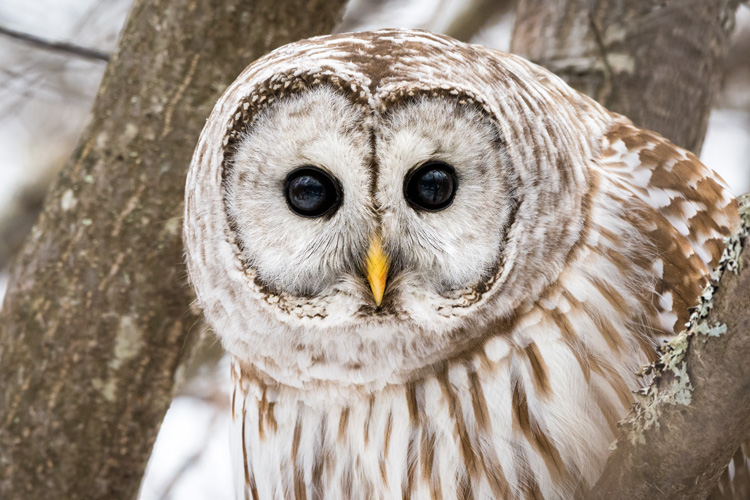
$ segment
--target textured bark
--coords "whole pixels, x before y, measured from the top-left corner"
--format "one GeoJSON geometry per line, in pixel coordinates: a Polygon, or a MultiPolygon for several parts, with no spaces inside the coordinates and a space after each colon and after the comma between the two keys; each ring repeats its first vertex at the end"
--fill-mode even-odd
{"type": "Polygon", "coordinates": [[[278,45],[331,30],[339,16],[344,0],[203,0],[137,0],[117,49],[108,66],[92,114],[92,120],[79,145],[47,197],[43,213],[18,257],[0,319],[0,498],[135,498],[160,423],[171,399],[175,372],[200,318],[186,280],[180,237],[184,180],[195,142],[218,95],[248,63],[278,45]]]}
{"type": "MultiPolygon", "coordinates": [[[[657,365],[655,377],[647,393],[635,406],[628,417],[621,423],[616,449],[611,454],[603,474],[587,498],[591,500],[644,500],[648,499],[703,500],[709,495],[741,442],[750,434],[750,296],[750,195],[746,195],[744,226],[730,246],[730,259],[724,263],[725,269],[713,292],[705,293],[701,304],[691,321],[690,336],[671,342],[670,348],[657,365]],[[708,314],[698,319],[700,311],[708,314]]],[[[726,488],[724,494],[717,492],[713,498],[747,498],[747,492],[736,491],[730,495],[726,488]]],[[[736,475],[740,476],[747,466],[744,458],[739,460],[736,475]]],[[[745,478],[736,487],[748,487],[745,478]]]]}
{"type": "Polygon", "coordinates": [[[737,6],[737,0],[673,0],[656,2],[651,0],[529,0],[519,3],[511,50],[554,71],[572,86],[597,100],[609,109],[627,116],[639,126],[657,131],[675,143],[699,154],[705,135],[710,109],[719,86],[737,6]]]}

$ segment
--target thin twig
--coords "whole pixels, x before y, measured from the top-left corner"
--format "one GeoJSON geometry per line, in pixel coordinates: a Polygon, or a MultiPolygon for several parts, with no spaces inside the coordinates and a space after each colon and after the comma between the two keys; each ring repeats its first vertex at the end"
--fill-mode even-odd
{"type": "Polygon", "coordinates": [[[22,41],[30,45],[40,49],[58,52],[90,60],[109,62],[110,55],[107,53],[65,42],[55,42],[30,34],[13,30],[0,26],[0,35],[17,40],[22,41]]]}
{"type": "Polygon", "coordinates": [[[614,71],[610,65],[607,46],[604,42],[601,31],[594,18],[593,14],[589,9],[588,16],[590,27],[594,36],[594,39],[599,50],[606,74],[605,86],[602,90],[602,96],[615,92],[615,85],[616,81],[614,71]]]}

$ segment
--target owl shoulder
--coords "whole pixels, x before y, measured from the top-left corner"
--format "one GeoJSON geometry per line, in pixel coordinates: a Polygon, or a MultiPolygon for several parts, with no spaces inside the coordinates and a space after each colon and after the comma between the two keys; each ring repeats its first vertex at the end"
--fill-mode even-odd
{"type": "Polygon", "coordinates": [[[674,328],[678,331],[687,320],[689,308],[695,305],[712,269],[718,262],[724,247],[724,238],[730,235],[739,223],[737,202],[722,179],[713,171],[701,163],[695,155],[677,146],[654,132],[638,128],[625,118],[617,116],[615,123],[602,138],[598,164],[611,185],[609,196],[617,198],[623,208],[625,217],[644,234],[654,251],[652,258],[656,277],[654,305],[658,311],[675,316],[674,328]]]}

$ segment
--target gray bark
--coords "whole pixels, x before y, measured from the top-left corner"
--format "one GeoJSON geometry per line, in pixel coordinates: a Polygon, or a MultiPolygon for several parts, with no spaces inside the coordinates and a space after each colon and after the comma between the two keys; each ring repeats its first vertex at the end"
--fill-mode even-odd
{"type": "Polygon", "coordinates": [[[699,154],[706,131],[710,110],[719,87],[738,2],[734,0],[673,0],[656,2],[652,0],[530,0],[519,3],[510,50],[552,70],[572,86],[592,97],[609,109],[627,116],[637,125],[658,132],[676,144],[699,154]]]}
{"type": "Polygon", "coordinates": [[[40,218],[18,257],[0,318],[0,498],[135,498],[160,422],[171,400],[176,370],[196,334],[201,313],[194,307],[183,264],[181,236],[183,184],[194,145],[217,97],[247,64],[278,45],[332,30],[339,16],[344,0],[205,0],[140,0],[135,3],[116,52],[108,65],[93,111],[91,122],[72,157],[49,192],[40,218]]]}

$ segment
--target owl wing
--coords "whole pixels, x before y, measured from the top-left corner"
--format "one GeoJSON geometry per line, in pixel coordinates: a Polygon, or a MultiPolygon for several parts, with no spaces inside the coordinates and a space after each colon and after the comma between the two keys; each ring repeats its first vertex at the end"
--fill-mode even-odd
{"type": "MultiPolygon", "coordinates": [[[[650,227],[643,227],[655,246],[663,251],[661,257],[663,264],[652,303],[667,324],[674,318],[673,333],[681,331],[689,316],[689,308],[698,304],[699,297],[708,280],[709,274],[717,264],[724,248],[724,241],[739,225],[737,202],[719,176],[701,163],[693,154],[675,146],[655,133],[637,128],[624,119],[605,136],[602,151],[603,166],[621,180],[621,187],[632,194],[635,200],[632,207],[649,215],[639,223],[650,227]]],[[[737,500],[750,498],[750,439],[739,447],[709,498],[711,500],[737,500]]]]}
{"type": "Polygon", "coordinates": [[[653,305],[662,317],[662,325],[676,333],[682,330],[689,317],[689,308],[695,306],[712,270],[718,262],[724,247],[723,239],[731,234],[739,225],[737,202],[722,179],[713,171],[701,163],[695,155],[674,145],[656,133],[638,128],[623,117],[605,136],[602,148],[602,163],[624,194],[632,196],[624,205],[630,207],[634,224],[640,227],[659,252],[654,268],[657,279],[653,305]]]}

